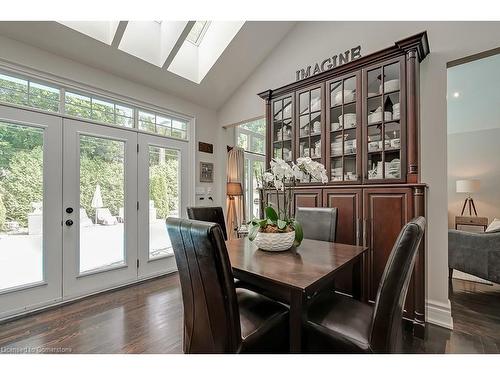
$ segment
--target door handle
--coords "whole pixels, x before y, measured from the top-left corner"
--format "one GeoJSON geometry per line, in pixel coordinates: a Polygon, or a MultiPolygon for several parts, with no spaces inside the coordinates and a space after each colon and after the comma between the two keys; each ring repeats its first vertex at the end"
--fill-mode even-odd
{"type": "Polygon", "coordinates": [[[363,219],[363,246],[367,247],[366,240],[366,235],[367,223],[367,219],[365,219],[367,218],[363,219]]]}
{"type": "Polygon", "coordinates": [[[72,226],[73,224],[73,220],[69,219],[65,221],[66,226],[72,226]]]}
{"type": "Polygon", "coordinates": [[[360,242],[360,218],[356,218],[356,245],[359,246],[360,242]]]}

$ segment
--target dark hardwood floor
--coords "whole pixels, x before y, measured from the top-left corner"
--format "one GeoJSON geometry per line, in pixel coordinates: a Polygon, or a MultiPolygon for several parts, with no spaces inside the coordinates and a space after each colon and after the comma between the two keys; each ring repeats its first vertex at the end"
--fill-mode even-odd
{"type": "MultiPolygon", "coordinates": [[[[0,325],[0,353],[182,353],[182,303],[179,283],[177,275],[170,275],[134,286],[88,298],[77,302],[9,322],[0,325]]],[[[500,353],[500,285],[492,286],[459,280],[453,280],[453,289],[450,293],[454,323],[453,331],[429,324],[427,330],[425,339],[416,338],[406,332],[402,340],[401,353],[500,353]]]]}

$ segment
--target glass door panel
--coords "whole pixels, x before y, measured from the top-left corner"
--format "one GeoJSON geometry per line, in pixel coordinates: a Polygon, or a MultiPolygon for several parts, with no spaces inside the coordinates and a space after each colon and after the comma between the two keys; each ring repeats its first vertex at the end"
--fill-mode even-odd
{"type": "Polygon", "coordinates": [[[149,210],[149,260],[156,259],[161,257],[173,255],[171,243],[165,228],[165,220],[169,217],[179,217],[180,201],[180,156],[178,150],[155,146],[149,146],[149,200],[147,209],[149,210]]]}
{"type": "MultiPolygon", "coordinates": [[[[293,158],[292,141],[293,137],[292,122],[292,116],[293,112],[292,103],[292,98],[288,96],[283,98],[277,99],[273,102],[273,113],[272,146],[272,158],[280,158],[288,162],[291,162],[293,158]]],[[[307,103],[303,105],[307,105],[307,103]]]]}
{"type": "Polygon", "coordinates": [[[357,99],[358,83],[358,76],[351,76],[327,83],[327,86],[330,92],[329,99],[329,123],[330,133],[328,138],[330,143],[329,147],[330,157],[329,163],[330,167],[330,177],[331,181],[336,182],[345,181],[354,182],[359,180],[358,163],[358,156],[359,152],[358,147],[358,120],[359,112],[357,99]]]}
{"type": "Polygon", "coordinates": [[[139,263],[138,274],[139,278],[145,278],[174,271],[176,267],[170,239],[166,230],[165,222],[168,217],[185,217],[189,196],[188,189],[189,173],[185,173],[188,162],[188,143],[171,139],[167,139],[151,135],[140,134],[138,140],[139,145],[138,160],[138,199],[139,203],[138,216],[139,220],[138,229],[138,255],[139,263]]]}
{"type": "Polygon", "coordinates": [[[367,180],[402,179],[401,168],[401,151],[404,141],[404,136],[402,132],[401,117],[401,65],[399,61],[366,72],[367,87],[366,98],[366,116],[365,120],[367,128],[366,152],[367,156],[367,180]]]}
{"type": "Polygon", "coordinates": [[[299,93],[299,150],[298,157],[309,157],[317,161],[321,162],[322,160],[321,137],[322,133],[322,91],[321,87],[316,87],[299,93]]]}
{"type": "Polygon", "coordinates": [[[137,134],[124,130],[101,126],[80,121],[64,119],[64,158],[63,180],[64,192],[63,196],[64,212],[63,240],[64,248],[64,297],[70,298],[119,285],[137,279],[137,207],[137,134]]]}
{"type": "Polygon", "coordinates": [[[43,281],[43,234],[44,178],[43,167],[44,129],[3,122],[0,122],[0,135],[2,151],[2,157],[0,161],[0,169],[3,175],[0,180],[0,291],[12,288],[16,288],[43,281]]]}
{"type": "Polygon", "coordinates": [[[124,240],[124,200],[125,142],[87,135],[80,135],[79,139],[80,159],[80,198],[79,213],[80,225],[79,248],[79,275],[118,266],[125,265],[124,240]]]}
{"type": "Polygon", "coordinates": [[[0,105],[0,318],[52,303],[61,299],[61,261],[62,257],[60,220],[61,216],[61,120],[53,116],[6,107],[0,105]]]}

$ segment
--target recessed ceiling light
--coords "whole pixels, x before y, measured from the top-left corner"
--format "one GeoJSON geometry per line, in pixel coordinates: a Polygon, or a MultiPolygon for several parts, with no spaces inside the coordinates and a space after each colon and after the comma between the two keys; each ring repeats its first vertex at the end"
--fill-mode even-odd
{"type": "Polygon", "coordinates": [[[458,92],[454,92],[453,95],[454,98],[458,98],[460,95],[460,93],[458,92]]]}

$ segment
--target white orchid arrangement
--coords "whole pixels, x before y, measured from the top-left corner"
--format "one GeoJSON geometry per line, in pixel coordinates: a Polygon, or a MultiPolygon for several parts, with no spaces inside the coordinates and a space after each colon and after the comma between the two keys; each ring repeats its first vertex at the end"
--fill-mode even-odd
{"type": "Polygon", "coordinates": [[[265,201],[265,215],[264,219],[254,219],[249,223],[251,226],[249,236],[250,240],[254,239],[258,232],[279,233],[295,231],[295,246],[299,246],[303,238],[303,234],[300,224],[291,217],[291,204],[293,197],[293,192],[297,184],[303,182],[317,181],[323,183],[327,183],[328,179],[325,167],[321,163],[313,161],[310,157],[302,157],[297,159],[296,163],[292,162],[288,163],[281,159],[277,158],[271,161],[269,170],[261,173],[261,177],[259,183],[259,187],[262,191],[272,189],[276,190],[277,200],[277,211],[265,201]],[[282,208],[279,202],[283,203],[282,208]]]}

